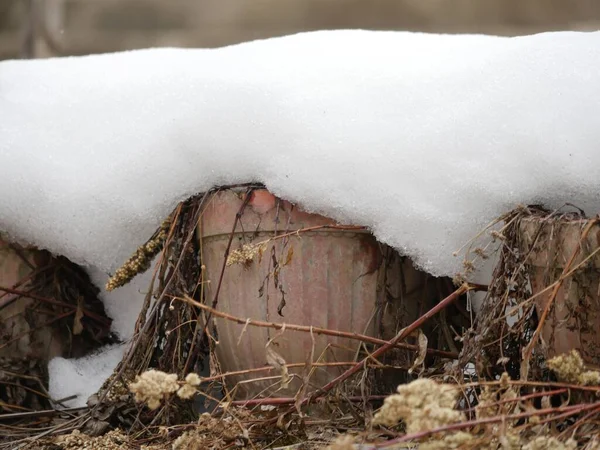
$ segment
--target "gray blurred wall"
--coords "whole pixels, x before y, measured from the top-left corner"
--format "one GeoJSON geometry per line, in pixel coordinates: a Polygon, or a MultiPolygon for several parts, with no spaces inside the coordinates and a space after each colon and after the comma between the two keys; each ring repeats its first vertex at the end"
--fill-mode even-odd
{"type": "Polygon", "coordinates": [[[550,30],[595,30],[600,28],[600,0],[0,0],[0,58],[20,57],[28,46],[38,58],[55,54],[74,55],[159,46],[214,47],[255,39],[289,34],[307,30],[353,28],[459,33],[479,33],[509,35],[527,34],[550,30]]]}

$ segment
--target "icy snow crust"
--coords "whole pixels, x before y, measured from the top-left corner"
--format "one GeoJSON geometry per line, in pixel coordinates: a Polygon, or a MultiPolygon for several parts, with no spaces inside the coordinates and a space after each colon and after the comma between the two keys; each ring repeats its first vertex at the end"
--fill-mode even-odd
{"type": "Polygon", "coordinates": [[[343,222],[369,226],[380,240],[395,246],[435,275],[451,275],[460,269],[460,260],[451,254],[492,218],[521,202],[559,206],[566,201],[575,202],[591,213],[599,212],[600,168],[600,33],[562,32],[515,38],[415,34],[401,32],[332,31],[307,33],[211,50],[155,49],[96,56],[0,62],[0,230],[106,272],[114,270],[148,237],[179,201],[215,185],[262,180],[275,194],[343,222]]]}

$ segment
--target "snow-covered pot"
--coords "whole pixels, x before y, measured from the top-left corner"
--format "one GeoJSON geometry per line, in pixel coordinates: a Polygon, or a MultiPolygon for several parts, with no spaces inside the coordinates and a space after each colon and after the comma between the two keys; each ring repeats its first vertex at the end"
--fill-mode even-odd
{"type": "MultiPolygon", "coordinates": [[[[582,267],[564,281],[557,294],[552,308],[543,326],[542,338],[547,347],[547,358],[574,350],[578,350],[586,363],[596,366],[600,365],[600,253],[597,253],[582,267]]],[[[581,245],[577,255],[568,270],[574,269],[587,257],[600,246],[600,225],[594,224],[582,241],[584,230],[589,222],[583,219],[570,219],[566,218],[550,219],[546,217],[532,216],[520,220],[521,251],[530,252],[527,260],[529,276],[533,295],[540,293],[536,300],[538,317],[542,314],[552,294],[552,289],[541,292],[548,286],[559,279],[576,249],[581,245]]]]}
{"type": "MultiPolygon", "coordinates": [[[[430,307],[436,296],[427,290],[434,288],[429,276],[415,269],[410,261],[388,247],[381,244],[366,230],[355,228],[326,228],[337,224],[332,220],[317,214],[310,214],[264,190],[252,191],[233,235],[231,264],[225,268],[220,290],[217,309],[242,318],[327,328],[332,330],[351,331],[382,338],[391,338],[400,329],[430,307]]],[[[311,334],[288,329],[282,334],[274,329],[246,326],[224,319],[217,319],[218,342],[217,357],[223,371],[237,371],[265,366],[268,361],[265,346],[269,340],[275,338],[271,347],[287,364],[304,363],[313,345],[311,334]]],[[[198,228],[201,256],[205,269],[207,299],[212,302],[218,285],[233,224],[244,203],[245,191],[226,190],[218,192],[207,203],[198,228]]],[[[314,358],[314,362],[346,362],[355,359],[360,344],[353,340],[314,334],[314,358]]],[[[244,397],[273,393],[280,385],[272,380],[238,384],[235,396],[244,397]]],[[[316,368],[310,380],[312,387],[321,386],[348,367],[316,368]]],[[[227,378],[230,388],[242,380],[280,374],[274,372],[227,378]]],[[[409,366],[411,355],[402,349],[392,352],[395,362],[409,366]]],[[[293,378],[288,388],[279,389],[276,395],[293,395],[301,384],[299,378],[293,378]]],[[[301,369],[291,369],[289,374],[301,374],[301,369]]]]}

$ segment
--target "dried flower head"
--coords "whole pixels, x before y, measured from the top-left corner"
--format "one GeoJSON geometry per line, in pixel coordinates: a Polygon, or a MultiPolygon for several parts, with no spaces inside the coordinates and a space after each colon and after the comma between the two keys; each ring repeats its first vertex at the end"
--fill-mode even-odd
{"type": "Polygon", "coordinates": [[[497,413],[497,408],[493,407],[497,404],[498,399],[497,396],[497,392],[491,388],[486,386],[482,390],[478,397],[478,403],[475,410],[477,419],[481,419],[490,417],[494,417],[497,413]]]}
{"type": "Polygon", "coordinates": [[[123,264],[108,281],[105,287],[107,291],[111,291],[126,284],[138,274],[146,271],[150,266],[152,260],[162,249],[168,234],[168,231],[171,225],[171,216],[162,223],[160,228],[156,234],[147,242],[138,248],[134,254],[123,264]]]}
{"type": "Polygon", "coordinates": [[[186,400],[191,398],[197,393],[197,389],[195,387],[185,383],[184,385],[180,387],[177,391],[177,396],[182,399],[186,400]]]}
{"type": "Polygon", "coordinates": [[[556,450],[575,450],[577,447],[577,442],[571,438],[564,443],[553,437],[549,436],[539,436],[534,439],[528,443],[522,446],[522,450],[549,450],[547,449],[556,450]]]}
{"type": "Polygon", "coordinates": [[[192,386],[197,386],[201,384],[201,378],[197,373],[191,372],[186,376],[185,381],[188,384],[192,386]]]}
{"type": "Polygon", "coordinates": [[[500,378],[500,387],[503,388],[508,388],[510,384],[511,379],[508,373],[507,372],[503,372],[500,378]]]}
{"type": "Polygon", "coordinates": [[[205,440],[202,436],[201,437],[196,429],[192,431],[187,431],[180,436],[173,442],[172,447],[173,450],[203,450],[207,448],[205,440]]]}
{"type": "Polygon", "coordinates": [[[197,374],[192,372],[187,375],[184,383],[177,392],[177,396],[182,399],[189,399],[193,397],[197,392],[197,387],[201,382],[201,378],[197,374]]]}
{"type": "Polygon", "coordinates": [[[465,274],[461,273],[456,273],[452,280],[454,285],[456,286],[460,286],[466,282],[467,280],[467,278],[465,274]]]}
{"type": "Polygon", "coordinates": [[[401,420],[405,422],[408,433],[430,430],[448,424],[454,423],[463,419],[463,414],[453,408],[459,391],[454,386],[438,383],[430,379],[423,378],[404,385],[400,385],[397,389],[398,393],[387,397],[382,408],[377,413],[374,418],[374,423],[389,426],[394,426],[401,420]]]}
{"type": "Polygon", "coordinates": [[[355,450],[354,442],[354,438],[350,435],[341,435],[336,438],[325,450],[355,450]]]}
{"type": "Polygon", "coordinates": [[[446,435],[441,439],[437,439],[422,443],[418,446],[419,450],[440,450],[464,448],[472,448],[468,445],[473,441],[473,436],[466,432],[459,432],[447,435],[446,435]]]}
{"type": "Polygon", "coordinates": [[[473,250],[473,251],[476,255],[485,260],[486,258],[487,260],[489,256],[486,254],[484,249],[480,247],[478,247],[473,250]]]}
{"type": "Polygon", "coordinates": [[[557,356],[547,361],[548,367],[554,372],[560,380],[565,382],[584,385],[595,385],[600,384],[600,373],[596,371],[586,371],[585,368],[584,362],[579,353],[575,350],[571,350],[571,352],[557,356]]]}
{"type": "Polygon", "coordinates": [[[258,243],[244,244],[242,247],[231,252],[228,256],[226,264],[228,266],[235,264],[247,264],[253,260],[256,255],[262,255],[266,248],[266,242],[262,242],[258,243]]]}
{"type": "Polygon", "coordinates": [[[492,230],[490,233],[491,237],[492,236],[494,242],[496,239],[501,240],[506,240],[506,237],[502,234],[495,230],[492,230]]]}
{"type": "Polygon", "coordinates": [[[474,271],[475,271],[475,264],[470,260],[466,260],[466,258],[463,262],[463,268],[465,269],[465,273],[469,274],[470,273],[474,271]]]}
{"type": "Polygon", "coordinates": [[[162,400],[166,398],[178,390],[179,386],[176,374],[169,374],[157,370],[151,369],[136,377],[135,382],[130,384],[129,389],[135,396],[136,401],[146,403],[149,408],[153,410],[158,408],[162,400]]]}

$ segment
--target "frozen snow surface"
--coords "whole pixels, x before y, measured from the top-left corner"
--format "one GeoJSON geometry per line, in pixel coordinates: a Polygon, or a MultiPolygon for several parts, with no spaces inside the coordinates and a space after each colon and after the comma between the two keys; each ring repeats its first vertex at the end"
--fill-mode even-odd
{"type": "Polygon", "coordinates": [[[101,351],[78,359],[67,359],[59,357],[52,359],[48,365],[49,379],[49,392],[54,400],[65,399],[72,396],[76,396],[76,398],[61,402],[67,407],[78,407],[85,406],[88,398],[99,390],[103,383],[111,374],[122,358],[126,347],[124,344],[105,348],[101,351]]]}
{"type": "Polygon", "coordinates": [[[128,284],[114,291],[107,292],[104,288],[109,277],[101,271],[93,267],[88,270],[92,282],[101,288],[100,298],[104,305],[106,313],[112,320],[111,330],[118,335],[120,339],[125,341],[130,340],[133,336],[136,322],[143,304],[146,295],[149,289],[153,273],[152,269],[133,278],[128,284]]]}
{"type": "Polygon", "coordinates": [[[97,392],[104,382],[110,375],[121,359],[134,334],[135,325],[141,309],[153,275],[153,269],[135,277],[128,285],[114,291],[107,292],[103,289],[109,277],[95,267],[88,270],[92,282],[102,289],[100,297],[103,302],[107,315],[113,320],[111,328],[125,344],[117,346],[107,346],[88,356],[77,359],[54,358],[49,365],[49,392],[52,398],[56,400],[74,395],[78,397],[63,403],[69,407],[80,407],[85,405],[89,396],[97,392]]]}
{"type": "Polygon", "coordinates": [[[0,228],[20,240],[31,242],[107,272],[119,266],[152,232],[180,200],[216,185],[261,180],[276,194],[347,223],[368,225],[379,238],[408,254],[431,273],[453,275],[460,267],[460,260],[451,254],[492,218],[520,203],[543,203],[550,207],[573,201],[591,213],[599,212],[600,122],[600,33],[561,32],[514,38],[469,35],[455,36],[398,32],[324,31],[254,42],[214,50],[155,49],[94,56],[0,63],[0,228]]]}

